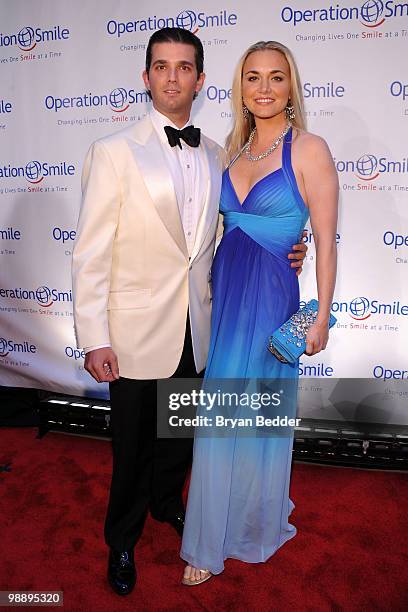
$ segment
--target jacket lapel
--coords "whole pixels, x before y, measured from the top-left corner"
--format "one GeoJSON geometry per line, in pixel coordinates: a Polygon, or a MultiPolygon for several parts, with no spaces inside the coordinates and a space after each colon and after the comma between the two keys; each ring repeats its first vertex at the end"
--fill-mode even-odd
{"type": "Polygon", "coordinates": [[[128,142],[144,182],[158,213],[168,231],[184,255],[188,260],[188,251],[172,179],[171,174],[166,164],[159,139],[148,116],[134,128],[133,136],[128,142]]]}
{"type": "Polygon", "coordinates": [[[191,261],[197,256],[212,224],[215,216],[218,218],[219,203],[219,198],[221,186],[222,166],[222,160],[220,160],[218,152],[213,146],[209,144],[204,136],[202,136],[202,142],[205,150],[207,188],[203,207],[197,228],[195,241],[191,257],[191,261]]]}

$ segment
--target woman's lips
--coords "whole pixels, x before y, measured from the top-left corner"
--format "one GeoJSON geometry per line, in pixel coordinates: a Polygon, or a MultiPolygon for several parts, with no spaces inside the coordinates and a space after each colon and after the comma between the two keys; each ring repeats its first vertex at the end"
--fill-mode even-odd
{"type": "Polygon", "coordinates": [[[261,104],[269,104],[274,102],[275,101],[271,98],[268,98],[265,97],[261,98],[256,98],[255,101],[256,103],[261,104]]]}

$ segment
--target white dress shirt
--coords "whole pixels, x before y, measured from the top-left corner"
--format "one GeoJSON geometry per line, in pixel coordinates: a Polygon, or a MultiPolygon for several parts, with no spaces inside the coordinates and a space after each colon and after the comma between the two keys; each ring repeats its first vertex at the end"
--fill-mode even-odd
{"type": "MultiPolygon", "coordinates": [[[[164,130],[164,126],[170,126],[176,129],[182,129],[191,124],[190,119],[182,128],[178,128],[170,119],[152,107],[150,114],[150,118],[161,144],[166,163],[171,173],[180,215],[187,245],[189,255],[191,256],[193,249],[199,220],[204,204],[204,200],[206,193],[206,175],[205,171],[206,165],[206,155],[202,143],[197,147],[191,147],[181,140],[182,149],[177,145],[171,148],[164,130]]],[[[85,353],[101,348],[110,347],[106,344],[84,348],[85,353]]]]}
{"type": "MultiPolygon", "coordinates": [[[[150,114],[151,120],[161,143],[163,152],[172,177],[188,250],[190,257],[193,249],[198,222],[203,208],[206,186],[205,179],[205,154],[202,144],[198,147],[191,147],[181,140],[182,149],[177,144],[174,148],[169,145],[167,136],[164,130],[164,126],[170,126],[176,129],[180,129],[165,116],[152,107],[150,114]]],[[[190,125],[190,120],[181,129],[190,125]]]]}

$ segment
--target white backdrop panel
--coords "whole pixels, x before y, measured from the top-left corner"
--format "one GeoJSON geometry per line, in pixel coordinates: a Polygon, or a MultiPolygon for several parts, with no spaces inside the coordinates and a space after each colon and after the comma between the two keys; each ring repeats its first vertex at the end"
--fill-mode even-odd
{"type": "MultiPolygon", "coordinates": [[[[233,68],[242,52],[255,41],[276,39],[291,47],[299,64],[310,131],[321,134],[329,143],[340,177],[341,199],[338,235],[339,274],[332,310],[338,320],[326,352],[303,360],[300,367],[302,376],[379,378],[394,381],[407,378],[408,305],[407,274],[408,252],[407,196],[408,190],[408,164],[406,148],[408,113],[408,81],[406,66],[408,31],[408,6],[391,0],[385,4],[377,0],[331,3],[322,1],[298,2],[190,1],[188,9],[184,3],[157,0],[136,3],[132,0],[91,0],[66,3],[43,0],[33,3],[1,0],[0,57],[1,82],[0,99],[0,368],[1,384],[48,389],[81,395],[107,396],[106,386],[94,384],[83,368],[83,355],[75,346],[73,330],[70,260],[80,202],[80,171],[85,154],[92,141],[141,119],[149,108],[141,77],[148,38],[156,28],[174,24],[193,29],[205,45],[206,85],[194,105],[194,123],[222,145],[231,125],[230,92],[233,68]]],[[[302,297],[306,300],[316,295],[313,236],[309,236],[309,254],[301,280],[302,297]]],[[[406,422],[403,400],[387,404],[388,421],[406,422]]]]}

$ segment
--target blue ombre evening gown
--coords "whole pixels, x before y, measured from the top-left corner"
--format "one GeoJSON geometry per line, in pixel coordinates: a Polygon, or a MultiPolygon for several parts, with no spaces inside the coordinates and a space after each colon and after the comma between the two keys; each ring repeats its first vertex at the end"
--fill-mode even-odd
{"type": "MultiPolygon", "coordinates": [[[[287,256],[299,239],[308,217],[308,211],[299,192],[291,163],[291,128],[284,139],[282,150],[282,167],[264,177],[255,184],[241,205],[231,182],[228,169],[223,174],[220,209],[224,217],[224,234],[213,263],[212,272],[213,302],[211,340],[204,385],[213,379],[272,379],[281,378],[297,380],[298,367],[280,363],[267,349],[267,341],[270,334],[299,308],[299,288],[295,269],[291,268],[287,256]]],[[[195,567],[209,569],[214,575],[223,571],[225,558],[233,558],[248,562],[265,562],[281,545],[296,534],[296,528],[288,523],[288,517],[294,506],[289,497],[289,485],[293,436],[279,437],[264,437],[231,435],[219,437],[207,433],[207,437],[195,436],[194,457],[181,553],[182,558],[195,567]]]]}

